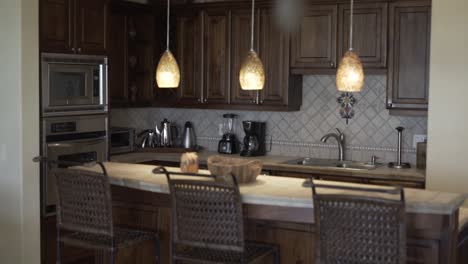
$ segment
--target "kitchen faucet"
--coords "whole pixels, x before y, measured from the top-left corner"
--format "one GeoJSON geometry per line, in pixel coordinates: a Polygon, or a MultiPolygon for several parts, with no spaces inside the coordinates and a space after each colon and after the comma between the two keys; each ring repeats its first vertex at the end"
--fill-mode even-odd
{"type": "Polygon", "coordinates": [[[321,141],[325,143],[330,137],[335,138],[338,143],[338,160],[341,162],[345,161],[344,160],[344,152],[345,136],[337,127],[336,130],[338,131],[338,135],[337,133],[329,133],[322,137],[321,140],[321,141]]]}

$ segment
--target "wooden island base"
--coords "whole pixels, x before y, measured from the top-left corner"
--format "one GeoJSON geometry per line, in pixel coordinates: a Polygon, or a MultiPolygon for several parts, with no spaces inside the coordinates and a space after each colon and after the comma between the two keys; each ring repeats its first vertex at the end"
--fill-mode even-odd
{"type": "MultiPolygon", "coordinates": [[[[301,208],[254,205],[245,205],[246,227],[246,235],[248,239],[275,243],[280,246],[282,264],[308,264],[315,263],[315,247],[316,235],[312,208],[301,208]]],[[[443,264],[456,263],[456,253],[458,230],[458,210],[451,215],[423,214],[407,213],[408,252],[408,263],[438,263],[443,264]]],[[[171,219],[170,198],[168,194],[155,193],[117,186],[112,186],[115,224],[141,228],[159,232],[161,239],[162,263],[170,263],[170,233],[171,219]]],[[[122,250],[119,254],[118,263],[153,263],[154,246],[150,243],[133,249],[122,250]]]]}

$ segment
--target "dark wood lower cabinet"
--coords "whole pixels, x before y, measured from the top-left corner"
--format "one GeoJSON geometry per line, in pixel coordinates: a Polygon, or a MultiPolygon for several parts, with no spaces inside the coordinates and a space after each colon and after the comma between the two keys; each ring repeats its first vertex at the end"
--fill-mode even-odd
{"type": "Polygon", "coordinates": [[[464,226],[466,227],[460,232],[458,236],[457,254],[457,264],[464,264],[468,263],[468,226],[464,226]]]}

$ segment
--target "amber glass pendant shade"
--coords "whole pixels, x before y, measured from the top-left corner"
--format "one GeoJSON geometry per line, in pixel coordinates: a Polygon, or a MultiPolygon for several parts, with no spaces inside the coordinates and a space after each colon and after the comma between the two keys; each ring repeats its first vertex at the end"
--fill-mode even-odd
{"type": "Polygon", "coordinates": [[[350,50],[345,53],[345,54],[341,60],[337,71],[336,80],[337,87],[339,91],[344,92],[361,92],[364,82],[364,72],[362,63],[357,54],[350,50]]]}
{"type": "Polygon", "coordinates": [[[264,86],[265,82],[265,74],[263,64],[255,51],[251,50],[242,64],[239,76],[240,85],[243,90],[262,90],[264,86]]]}
{"type": "Polygon", "coordinates": [[[170,22],[169,24],[170,12],[170,0],[167,0],[167,21],[166,42],[167,48],[161,57],[157,66],[155,74],[156,83],[159,88],[178,88],[180,81],[180,70],[177,62],[175,58],[171,52],[169,48],[169,30],[170,22]]]}
{"type": "Polygon", "coordinates": [[[156,74],[156,81],[159,88],[178,88],[180,81],[180,72],[178,64],[176,60],[171,51],[167,50],[163,53],[161,58],[157,67],[156,74]]]}

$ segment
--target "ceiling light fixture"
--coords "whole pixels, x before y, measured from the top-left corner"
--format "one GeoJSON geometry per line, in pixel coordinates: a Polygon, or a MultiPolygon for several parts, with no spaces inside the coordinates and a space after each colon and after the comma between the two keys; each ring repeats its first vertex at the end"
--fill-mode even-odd
{"type": "Polygon", "coordinates": [[[345,54],[341,60],[337,71],[336,80],[336,84],[339,91],[344,92],[361,92],[364,82],[364,73],[363,66],[359,57],[353,50],[352,46],[353,44],[353,16],[354,0],[351,0],[350,20],[350,24],[349,49],[345,54]]]}
{"type": "Polygon", "coordinates": [[[167,46],[166,50],[161,57],[156,70],[156,81],[159,88],[178,88],[180,81],[180,72],[179,67],[177,61],[173,55],[169,48],[169,35],[170,13],[170,0],[167,0],[167,46]]]}
{"type": "Polygon", "coordinates": [[[255,52],[254,47],[254,20],[255,4],[255,0],[252,0],[251,29],[251,48],[247,56],[243,62],[240,69],[239,78],[240,84],[242,90],[262,90],[264,86],[265,82],[265,74],[263,64],[257,53],[255,52]]]}

